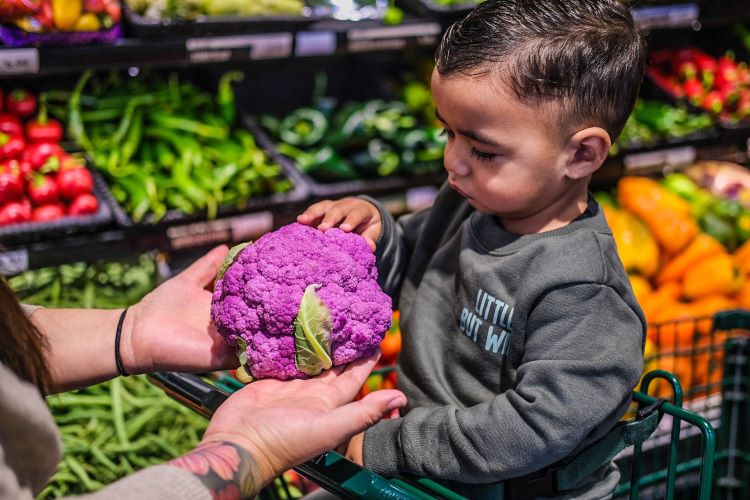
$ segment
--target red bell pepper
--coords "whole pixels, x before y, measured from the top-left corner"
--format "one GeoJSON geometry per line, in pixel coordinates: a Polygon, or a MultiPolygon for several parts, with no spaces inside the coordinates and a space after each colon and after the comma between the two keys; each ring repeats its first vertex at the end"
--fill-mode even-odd
{"type": "Polygon", "coordinates": [[[6,225],[30,221],[31,217],[31,206],[28,200],[22,200],[20,201],[11,201],[0,206],[0,225],[6,225]]]}
{"type": "Polygon", "coordinates": [[[4,204],[8,202],[20,199],[24,194],[24,184],[19,171],[6,164],[2,164],[0,167],[0,204],[4,204]]]}
{"type": "Polygon", "coordinates": [[[39,174],[37,173],[32,175],[30,182],[28,183],[27,190],[28,196],[35,205],[41,205],[57,203],[59,200],[59,190],[56,181],[50,176],[39,174]]]}
{"type": "Polygon", "coordinates": [[[6,96],[6,108],[7,112],[16,116],[22,119],[28,118],[34,115],[37,110],[37,100],[34,94],[24,89],[14,89],[6,96]]]}
{"type": "Polygon", "coordinates": [[[74,168],[70,169],[61,169],[57,175],[57,182],[60,193],[62,197],[68,200],[73,200],[81,194],[91,193],[93,190],[93,178],[90,172],[85,168],[74,168]]]}
{"type": "Polygon", "coordinates": [[[58,203],[56,204],[50,204],[39,206],[32,211],[31,220],[39,222],[45,222],[55,220],[62,218],[65,214],[64,207],[58,203]]]}
{"type": "Polygon", "coordinates": [[[5,133],[11,135],[22,135],[24,131],[23,126],[20,120],[16,116],[6,113],[2,113],[0,116],[0,132],[5,133]]]}
{"type": "Polygon", "coordinates": [[[96,197],[93,194],[87,193],[78,196],[73,200],[68,208],[67,213],[69,215],[80,215],[93,214],[97,212],[99,208],[99,203],[96,197]]]}
{"type": "Polygon", "coordinates": [[[11,135],[0,132],[0,160],[10,160],[20,158],[26,147],[26,143],[22,135],[11,135]]]}
{"type": "Polygon", "coordinates": [[[709,91],[703,98],[701,102],[700,106],[704,109],[715,114],[719,113],[724,109],[724,103],[721,94],[717,91],[709,91]]]}
{"type": "Polygon", "coordinates": [[[693,102],[695,103],[699,103],[705,93],[705,90],[701,82],[695,79],[685,81],[682,85],[682,88],[685,96],[693,102]]]}

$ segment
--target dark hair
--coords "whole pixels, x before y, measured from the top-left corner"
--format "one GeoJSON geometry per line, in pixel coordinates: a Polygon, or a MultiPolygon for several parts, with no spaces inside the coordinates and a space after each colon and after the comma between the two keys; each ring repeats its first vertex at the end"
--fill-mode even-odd
{"type": "Polygon", "coordinates": [[[441,76],[448,77],[459,73],[470,77],[496,72],[521,101],[560,102],[559,125],[570,127],[590,123],[604,128],[614,141],[621,131],[634,105],[643,76],[645,60],[645,42],[634,23],[628,7],[618,0],[487,0],[478,6],[464,19],[455,23],[446,31],[436,52],[437,70],[441,76]]]}
{"type": "Polygon", "coordinates": [[[0,277],[0,361],[19,377],[37,386],[42,394],[48,394],[52,385],[50,373],[45,362],[44,350],[48,347],[42,335],[25,314],[16,297],[4,278],[0,277]]]}

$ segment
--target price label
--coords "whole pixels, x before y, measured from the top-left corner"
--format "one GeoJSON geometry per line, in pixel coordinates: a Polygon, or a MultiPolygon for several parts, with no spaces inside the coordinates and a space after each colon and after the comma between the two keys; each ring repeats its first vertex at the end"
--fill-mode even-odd
{"type": "Polygon", "coordinates": [[[429,207],[433,204],[438,191],[437,187],[432,186],[422,186],[409,189],[405,192],[407,212],[415,212],[429,207]]]}
{"type": "Polygon", "coordinates": [[[625,170],[629,172],[659,168],[667,165],[676,166],[691,164],[695,161],[697,154],[696,148],[692,146],[680,147],[626,155],[623,160],[625,170]]]}
{"type": "Polygon", "coordinates": [[[35,74],[39,72],[39,54],[37,49],[33,48],[23,48],[21,49],[6,49],[0,50],[0,75],[35,74]]]}
{"type": "Polygon", "coordinates": [[[288,57],[292,54],[293,40],[293,33],[272,33],[268,34],[246,35],[239,36],[196,38],[186,40],[186,48],[190,55],[191,62],[224,62],[232,58],[234,51],[242,51],[249,49],[246,57],[253,60],[284,58],[288,57]]]}
{"type": "Polygon", "coordinates": [[[337,40],[335,32],[300,32],[296,34],[295,55],[299,57],[312,56],[321,56],[334,54],[337,46],[337,40]]]}
{"type": "Polygon", "coordinates": [[[175,250],[206,245],[213,243],[226,242],[230,240],[231,233],[230,222],[224,218],[219,220],[209,221],[171,227],[167,229],[166,233],[169,240],[171,248],[175,250]]]}
{"type": "Polygon", "coordinates": [[[273,229],[273,214],[269,211],[250,214],[239,216],[232,218],[230,222],[232,239],[234,241],[244,241],[256,239],[260,236],[273,229]]]}
{"type": "Polygon", "coordinates": [[[23,249],[24,250],[7,251],[9,252],[0,253],[0,274],[5,275],[14,275],[28,270],[29,266],[29,258],[27,250],[23,249]]]}
{"type": "Polygon", "coordinates": [[[690,27],[699,20],[699,6],[696,4],[688,3],[686,4],[679,4],[659,6],[633,8],[631,11],[635,22],[638,27],[642,29],[661,28],[669,28],[690,27]]]}
{"type": "Polygon", "coordinates": [[[351,52],[359,52],[385,50],[399,50],[405,47],[413,39],[418,45],[432,44],[437,41],[437,36],[442,32],[439,23],[418,23],[400,26],[359,29],[347,31],[347,49],[351,52]]]}

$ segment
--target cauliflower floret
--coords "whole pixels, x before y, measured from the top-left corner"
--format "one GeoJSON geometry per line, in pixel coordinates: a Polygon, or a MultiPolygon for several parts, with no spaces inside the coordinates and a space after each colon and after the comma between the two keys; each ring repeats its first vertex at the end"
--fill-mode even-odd
{"type": "Polygon", "coordinates": [[[325,232],[306,226],[294,223],[267,234],[242,250],[216,284],[212,304],[212,318],[218,330],[229,344],[236,347],[238,336],[247,344],[248,365],[253,377],[286,379],[307,377],[295,364],[294,325],[303,295],[310,284],[320,285],[316,292],[330,312],[332,323],[330,345],[333,367],[373,354],[391,323],[391,300],[378,286],[375,257],[361,236],[334,228],[325,232]]]}

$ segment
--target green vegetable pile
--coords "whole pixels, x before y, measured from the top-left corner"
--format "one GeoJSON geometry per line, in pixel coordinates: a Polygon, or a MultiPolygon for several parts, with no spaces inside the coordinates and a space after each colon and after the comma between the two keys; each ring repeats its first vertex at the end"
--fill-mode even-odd
{"type": "Polygon", "coordinates": [[[475,4],[481,3],[484,0],[427,0],[438,5],[450,7],[454,7],[475,4]]]}
{"type": "Polygon", "coordinates": [[[321,182],[332,182],[364,178],[384,177],[395,174],[410,176],[417,176],[441,171],[445,140],[441,135],[441,128],[425,119],[422,114],[403,101],[368,100],[363,102],[349,102],[337,107],[330,98],[317,99],[317,106],[300,108],[281,119],[271,116],[260,117],[261,125],[278,140],[277,149],[283,154],[293,159],[300,170],[321,182]]]}
{"type": "Polygon", "coordinates": [[[204,15],[211,16],[243,15],[248,16],[279,15],[284,14],[301,15],[305,5],[302,0],[255,0],[251,1],[241,0],[127,0],[128,6],[136,12],[146,17],[159,18],[180,18],[192,20],[204,15]]]}
{"type": "Polygon", "coordinates": [[[119,378],[89,388],[46,398],[62,435],[63,459],[56,473],[40,495],[40,499],[87,493],[98,489],[141,468],[165,462],[190,450],[197,444],[206,428],[207,420],[186,407],[169,398],[163,391],[149,382],[144,375],[125,378],[119,378]]]}
{"type": "Polygon", "coordinates": [[[180,81],[176,73],[163,78],[145,76],[133,78],[123,77],[116,73],[98,78],[86,70],[81,76],[72,94],[61,92],[47,94],[49,99],[66,100],[68,107],[50,105],[51,111],[67,120],[69,136],[78,143],[107,178],[114,196],[135,222],[157,222],[170,210],[177,210],[188,215],[205,213],[208,218],[216,218],[220,206],[244,208],[250,198],[288,191],[292,186],[281,170],[256,143],[253,136],[246,130],[236,125],[236,106],[232,84],[242,79],[242,72],[228,72],[220,79],[216,95],[203,91],[190,83],[180,81]]]}
{"type": "Polygon", "coordinates": [[[625,150],[630,150],[659,145],[674,140],[679,140],[698,132],[712,129],[715,120],[709,115],[704,113],[698,114],[691,114],[686,109],[672,106],[662,102],[639,99],[636,104],[620,136],[609,152],[613,156],[625,150]]]}
{"type": "Polygon", "coordinates": [[[112,309],[128,306],[135,303],[157,285],[157,264],[152,256],[144,253],[135,263],[102,262],[91,265],[83,263],[68,264],[28,271],[10,278],[9,283],[22,303],[51,307],[92,308],[112,309]]]}

